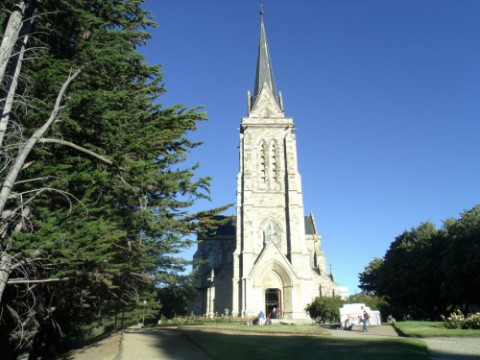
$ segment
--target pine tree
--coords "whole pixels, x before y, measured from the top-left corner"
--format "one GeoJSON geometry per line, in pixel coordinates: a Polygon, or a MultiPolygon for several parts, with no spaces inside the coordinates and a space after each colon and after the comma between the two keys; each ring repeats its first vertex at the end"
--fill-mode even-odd
{"type": "Polygon", "coordinates": [[[195,178],[197,166],[189,167],[182,165],[189,151],[201,144],[189,140],[187,136],[205,116],[198,108],[188,109],[181,105],[165,108],[155,102],[164,92],[160,67],[148,65],[137,49],[148,41],[147,27],[154,26],[140,0],[43,0],[35,3],[36,14],[28,46],[36,51],[36,56],[23,63],[22,80],[15,93],[27,99],[27,112],[21,107],[14,107],[12,122],[7,131],[3,150],[25,140],[49,117],[60,87],[73,69],[81,69],[79,74],[69,87],[59,117],[42,137],[28,156],[6,210],[29,207],[28,214],[18,215],[23,231],[10,227],[1,243],[15,261],[2,303],[3,310],[2,329],[10,334],[10,343],[37,354],[44,352],[59,336],[51,337],[52,332],[66,336],[91,332],[94,326],[111,327],[122,319],[138,321],[142,302],[147,299],[149,312],[161,307],[155,300],[155,282],[182,269],[185,263],[172,255],[191,244],[190,235],[200,231],[204,225],[214,226],[212,219],[222,208],[191,214],[188,209],[197,199],[208,198],[209,178],[195,178]],[[20,333],[27,328],[29,336],[21,340],[20,333]]]}

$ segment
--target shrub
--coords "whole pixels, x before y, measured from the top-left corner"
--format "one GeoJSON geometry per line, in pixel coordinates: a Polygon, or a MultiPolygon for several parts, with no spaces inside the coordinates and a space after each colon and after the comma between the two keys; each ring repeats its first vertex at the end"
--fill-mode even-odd
{"type": "Polygon", "coordinates": [[[340,297],[316,297],[313,302],[306,306],[305,310],[313,320],[324,323],[327,322],[333,323],[338,321],[339,323],[340,317],[339,309],[344,303],[340,297]]]}
{"type": "Polygon", "coordinates": [[[480,314],[479,312],[465,316],[463,314],[460,310],[456,310],[447,317],[441,315],[441,317],[444,322],[444,327],[451,329],[480,329],[480,314]]]}

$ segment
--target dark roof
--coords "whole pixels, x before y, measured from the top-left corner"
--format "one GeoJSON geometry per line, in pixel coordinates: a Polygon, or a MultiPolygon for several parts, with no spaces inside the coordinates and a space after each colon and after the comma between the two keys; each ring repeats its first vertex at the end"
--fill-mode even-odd
{"type": "Polygon", "coordinates": [[[280,105],[276,89],[270,55],[268,48],[267,40],[266,35],[265,28],[262,17],[260,36],[258,51],[256,74],[254,91],[252,100],[252,105],[254,104],[264,84],[266,83],[272,92],[273,95],[280,107],[280,105]]]}
{"type": "Polygon", "coordinates": [[[309,235],[315,234],[315,224],[314,226],[312,217],[308,216],[304,216],[305,222],[305,232],[308,236],[309,235]]]}
{"type": "Polygon", "coordinates": [[[228,219],[228,221],[224,224],[218,227],[216,234],[218,236],[235,236],[236,234],[236,216],[222,216],[220,215],[215,217],[216,220],[221,220],[228,219]]]}

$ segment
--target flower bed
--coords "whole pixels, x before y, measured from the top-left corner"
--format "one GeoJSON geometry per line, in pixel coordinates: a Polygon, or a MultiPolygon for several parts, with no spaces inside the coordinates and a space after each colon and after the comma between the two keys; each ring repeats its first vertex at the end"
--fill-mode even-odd
{"type": "Polygon", "coordinates": [[[480,312],[469,314],[466,316],[459,310],[457,310],[451,313],[449,317],[442,316],[442,320],[444,321],[444,327],[451,329],[480,329],[480,312]]]}

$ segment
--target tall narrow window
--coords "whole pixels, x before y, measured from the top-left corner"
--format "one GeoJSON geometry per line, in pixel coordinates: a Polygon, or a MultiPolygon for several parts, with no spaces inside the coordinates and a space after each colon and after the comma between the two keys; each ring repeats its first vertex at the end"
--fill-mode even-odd
{"type": "Polygon", "coordinates": [[[263,144],[262,142],[260,152],[261,150],[260,157],[260,174],[262,183],[265,183],[266,181],[266,146],[264,142],[263,144]]]}
{"type": "Polygon", "coordinates": [[[272,177],[273,181],[276,182],[278,181],[278,177],[277,158],[276,147],[275,143],[273,143],[271,149],[271,159],[272,177]]]}

